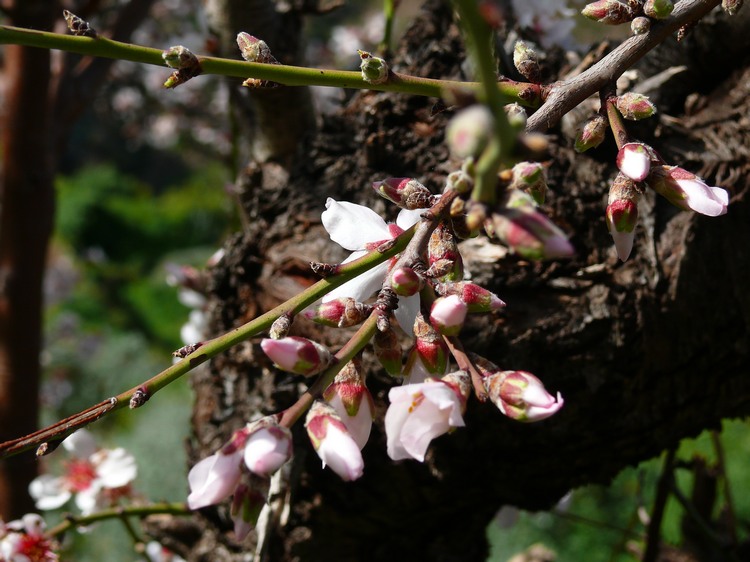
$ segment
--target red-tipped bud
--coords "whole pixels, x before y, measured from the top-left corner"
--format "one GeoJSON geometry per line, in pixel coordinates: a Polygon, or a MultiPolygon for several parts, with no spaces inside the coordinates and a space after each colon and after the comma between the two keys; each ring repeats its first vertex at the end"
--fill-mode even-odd
{"type": "Polygon", "coordinates": [[[345,365],[343,369],[337,374],[333,383],[323,392],[323,398],[332,406],[346,426],[350,434],[361,450],[369,438],[373,419],[374,405],[372,396],[365,384],[360,371],[362,362],[358,359],[354,359],[345,365]]]}
{"type": "Polygon", "coordinates": [[[388,178],[384,180],[373,182],[372,185],[373,189],[383,197],[389,200],[404,209],[412,210],[426,208],[431,206],[432,195],[429,189],[413,178],[388,178]]]}
{"type": "Polygon", "coordinates": [[[634,35],[642,35],[648,33],[650,29],[651,24],[651,20],[646,17],[637,17],[632,20],[631,25],[631,30],[634,35]]]}
{"type": "Polygon", "coordinates": [[[674,205],[684,210],[691,210],[709,216],[719,216],[726,213],[729,200],[729,193],[723,188],[710,186],[694,174],[678,167],[662,165],[654,168],[647,181],[648,185],[674,205]]]}
{"type": "Polygon", "coordinates": [[[492,136],[494,131],[494,119],[490,110],[485,105],[473,105],[457,113],[451,120],[446,130],[446,141],[452,153],[461,158],[472,156],[476,157],[482,152],[492,136]]]}
{"type": "Polygon", "coordinates": [[[512,179],[510,187],[527,193],[531,196],[535,203],[540,205],[544,203],[546,195],[547,186],[545,178],[543,165],[537,162],[521,162],[513,166],[512,173],[512,179]]]}
{"type": "Polygon", "coordinates": [[[643,10],[646,16],[656,19],[665,19],[670,16],[674,8],[674,4],[669,0],[646,0],[643,6],[643,10]]]}
{"type": "Polygon", "coordinates": [[[388,64],[384,59],[374,56],[367,51],[358,51],[361,59],[360,68],[363,80],[368,83],[373,84],[382,84],[388,81],[390,73],[388,64]]]}
{"type": "Polygon", "coordinates": [[[630,21],[635,17],[635,13],[628,4],[615,0],[599,0],[585,6],[581,12],[585,17],[606,25],[619,25],[630,21]]]}
{"type": "Polygon", "coordinates": [[[430,317],[430,322],[441,334],[451,336],[457,335],[463,326],[468,311],[468,307],[458,295],[450,295],[445,297],[441,297],[435,300],[431,308],[430,317]]]}
{"type": "Polygon", "coordinates": [[[350,297],[342,297],[321,304],[313,310],[308,310],[302,313],[305,317],[317,323],[331,327],[344,328],[353,326],[358,324],[365,320],[372,311],[372,305],[364,304],[350,297]]]}
{"type": "Polygon", "coordinates": [[[653,103],[649,101],[648,97],[637,93],[629,92],[617,97],[615,103],[618,110],[626,120],[641,120],[653,116],[656,112],[656,108],[653,103]]]}
{"type": "Polygon", "coordinates": [[[292,457],[292,438],[290,430],[277,424],[265,422],[260,424],[250,424],[251,432],[245,444],[244,459],[246,465],[250,471],[260,476],[269,476],[275,472],[292,457]]]}
{"type": "Polygon", "coordinates": [[[316,401],[308,412],[305,424],[308,435],[318,455],[321,459],[325,468],[326,464],[345,481],[355,480],[362,476],[364,464],[359,447],[332,406],[321,401],[316,401]]]}
{"type": "Polygon", "coordinates": [[[424,285],[424,280],[413,268],[403,266],[393,270],[390,275],[391,287],[397,295],[408,297],[418,293],[424,285]]]}
{"type": "Polygon", "coordinates": [[[405,371],[409,371],[416,357],[420,359],[427,373],[434,375],[443,375],[447,369],[449,357],[449,350],[445,342],[440,334],[433,326],[426,322],[421,314],[418,314],[414,326],[414,330],[415,340],[412,353],[410,353],[405,371]]]}
{"type": "Polygon", "coordinates": [[[607,127],[607,120],[603,115],[597,114],[586,122],[577,134],[575,142],[575,150],[580,153],[600,145],[605,139],[607,127]]]}
{"type": "Polygon", "coordinates": [[[389,375],[394,376],[400,376],[403,367],[402,358],[402,350],[396,332],[390,328],[384,332],[377,331],[373,339],[374,354],[389,375]]]}
{"type": "Polygon", "coordinates": [[[614,240],[619,259],[623,261],[627,260],[632,250],[634,238],[634,229],[637,223],[638,213],[637,203],[640,195],[634,183],[621,172],[616,178],[610,189],[606,214],[607,227],[614,240]]]}
{"type": "Polygon", "coordinates": [[[572,257],[574,249],[563,232],[546,217],[534,209],[527,206],[519,206],[505,209],[492,215],[492,232],[513,251],[526,259],[537,260],[572,257]]]}
{"type": "Polygon", "coordinates": [[[643,181],[649,174],[653,154],[653,150],[645,144],[636,142],[631,142],[623,145],[617,154],[616,161],[617,166],[623,174],[634,181],[643,181]]]}
{"type": "Polygon", "coordinates": [[[563,405],[563,400],[559,392],[556,399],[546,391],[541,381],[530,373],[522,371],[503,371],[484,378],[484,384],[490,398],[504,415],[519,421],[530,422],[540,421],[556,413],[563,405]]]}
{"type": "Polygon", "coordinates": [[[446,283],[438,285],[437,290],[443,296],[458,295],[467,306],[469,313],[480,313],[498,310],[506,306],[506,303],[490,291],[476,284],[468,282],[456,282],[454,283],[446,283]]]}
{"type": "Polygon", "coordinates": [[[516,41],[513,54],[513,63],[519,73],[532,83],[541,83],[541,71],[539,63],[539,58],[535,50],[527,43],[523,41],[516,41]]]}
{"type": "Polygon", "coordinates": [[[311,376],[318,373],[327,367],[332,362],[332,356],[328,349],[321,345],[308,339],[296,336],[292,336],[276,340],[264,338],[261,342],[261,346],[266,355],[282,370],[306,376],[311,376]]]}

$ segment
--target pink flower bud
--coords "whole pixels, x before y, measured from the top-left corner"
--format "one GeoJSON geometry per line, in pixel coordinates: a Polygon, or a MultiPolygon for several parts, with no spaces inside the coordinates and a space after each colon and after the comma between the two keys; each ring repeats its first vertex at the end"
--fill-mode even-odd
{"type": "Polygon", "coordinates": [[[377,331],[373,339],[374,354],[389,375],[394,376],[400,376],[402,369],[402,351],[398,337],[393,329],[391,328],[385,331],[377,331]]]}
{"type": "Polygon", "coordinates": [[[317,323],[331,327],[344,328],[353,326],[359,324],[367,318],[372,310],[372,306],[357,301],[350,297],[340,297],[323,303],[313,310],[308,310],[302,313],[305,317],[317,323]]]}
{"type": "Polygon", "coordinates": [[[429,273],[443,281],[458,281],[463,279],[463,263],[456,239],[449,226],[442,223],[432,232],[428,245],[428,261],[430,265],[429,273]]]}
{"type": "Polygon", "coordinates": [[[538,56],[535,50],[527,43],[523,41],[516,41],[513,54],[513,61],[514,65],[520,74],[532,83],[541,83],[541,70],[539,64],[538,56]]]}
{"type": "Polygon", "coordinates": [[[368,440],[373,421],[374,403],[371,393],[365,385],[361,372],[361,360],[354,359],[345,365],[343,369],[337,374],[333,383],[323,392],[323,397],[335,410],[359,448],[362,449],[368,440]]]}
{"type": "Polygon", "coordinates": [[[637,222],[638,214],[637,203],[640,195],[634,183],[620,172],[610,188],[606,217],[608,229],[614,240],[618,256],[622,261],[626,261],[632,249],[634,238],[634,230],[637,222]]]}
{"type": "Polygon", "coordinates": [[[606,119],[602,114],[597,114],[586,122],[577,134],[575,142],[575,150],[580,153],[598,146],[604,141],[608,124],[606,119]]]}
{"type": "Polygon", "coordinates": [[[674,205],[684,210],[691,210],[709,216],[719,216],[726,213],[729,200],[729,194],[725,189],[708,185],[698,177],[682,168],[663,165],[655,168],[647,180],[648,185],[674,205]]]}
{"type": "Polygon", "coordinates": [[[458,295],[450,295],[445,297],[441,297],[435,300],[431,308],[430,319],[430,323],[442,334],[450,336],[457,335],[463,326],[468,311],[468,307],[458,295]]]}
{"type": "Polygon", "coordinates": [[[563,405],[563,400],[559,392],[556,399],[547,392],[539,379],[530,373],[522,371],[503,371],[484,378],[484,384],[490,398],[504,415],[519,421],[530,422],[540,421],[556,413],[563,405]]]}
{"type": "Polygon", "coordinates": [[[269,476],[275,472],[292,457],[292,436],[288,428],[273,424],[275,425],[262,426],[254,430],[247,439],[244,450],[244,461],[249,470],[260,476],[269,476]]]}
{"type": "Polygon", "coordinates": [[[190,493],[187,499],[188,506],[194,510],[210,505],[219,503],[230,496],[239,482],[241,474],[241,465],[243,453],[242,449],[235,449],[231,454],[225,454],[220,451],[200,461],[189,470],[188,479],[190,493]]]}
{"type": "Polygon", "coordinates": [[[646,0],[643,6],[643,10],[646,16],[656,19],[665,19],[670,16],[674,8],[674,4],[669,0],[646,0]]]}
{"type": "Polygon", "coordinates": [[[423,462],[427,448],[432,440],[453,428],[465,426],[462,415],[465,408],[465,398],[449,383],[429,379],[423,383],[406,385],[392,388],[389,392],[390,405],[385,416],[385,426],[387,437],[387,449],[389,457],[394,460],[410,458],[423,462]]]}
{"type": "Polygon", "coordinates": [[[520,162],[513,167],[512,172],[512,179],[510,187],[525,192],[531,196],[536,204],[540,205],[544,203],[546,194],[547,186],[544,174],[544,168],[540,163],[534,162],[520,162]]]}
{"type": "Polygon", "coordinates": [[[615,101],[615,105],[624,118],[630,120],[640,120],[650,117],[655,114],[656,108],[649,100],[646,96],[637,93],[629,92],[617,97],[615,101]]]}
{"type": "Polygon", "coordinates": [[[396,294],[407,297],[414,295],[420,291],[424,285],[424,279],[410,267],[398,267],[392,271],[390,277],[391,287],[396,294]]]}
{"type": "Polygon", "coordinates": [[[305,425],[309,436],[314,447],[324,466],[328,465],[345,481],[355,480],[362,476],[364,465],[360,449],[337,414],[333,407],[321,401],[316,401],[308,412],[305,425]]]}
{"type": "Polygon", "coordinates": [[[628,4],[615,0],[599,0],[585,6],[581,12],[585,17],[607,25],[618,25],[632,20],[635,14],[628,4]]]}
{"type": "Polygon", "coordinates": [[[485,105],[472,105],[456,114],[451,120],[446,130],[446,141],[452,153],[459,158],[463,158],[471,156],[477,157],[484,149],[494,133],[494,119],[490,110],[485,105]]]}
{"type": "Polygon", "coordinates": [[[411,357],[419,357],[424,365],[429,374],[433,374],[442,375],[446,372],[449,358],[449,350],[441,335],[419,314],[415,320],[414,329],[415,340],[412,353],[407,362],[406,370],[409,370],[409,364],[415,360],[411,357]]]}
{"type": "Polygon", "coordinates": [[[383,197],[389,200],[402,208],[409,210],[413,210],[427,208],[431,206],[432,195],[429,189],[413,178],[389,178],[384,180],[373,182],[372,185],[373,189],[383,197]]]}
{"type": "Polygon", "coordinates": [[[643,181],[649,174],[652,157],[652,150],[642,143],[632,142],[624,144],[617,154],[616,163],[621,172],[634,181],[643,181]]]}
{"type": "Polygon", "coordinates": [[[282,370],[306,376],[314,375],[326,368],[332,362],[332,356],[328,349],[321,345],[308,339],[296,336],[291,336],[276,340],[272,339],[265,339],[261,340],[261,346],[266,355],[282,370]]]}
{"type": "Polygon", "coordinates": [[[467,305],[469,313],[479,313],[495,311],[505,307],[506,303],[490,291],[476,284],[468,282],[456,282],[454,283],[445,283],[437,286],[437,291],[443,296],[454,295],[458,295],[461,299],[467,305]]]}
{"type": "Polygon", "coordinates": [[[539,260],[571,257],[575,251],[562,231],[541,213],[533,210],[524,209],[506,208],[500,213],[493,213],[492,218],[493,233],[513,251],[526,259],[539,260]]]}

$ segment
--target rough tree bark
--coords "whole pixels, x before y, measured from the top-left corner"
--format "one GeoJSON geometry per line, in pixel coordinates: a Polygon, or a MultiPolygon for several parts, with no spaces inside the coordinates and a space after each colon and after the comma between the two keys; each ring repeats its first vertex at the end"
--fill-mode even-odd
{"type": "MultiPolygon", "coordinates": [[[[504,503],[532,509],[549,507],[570,489],[588,483],[607,483],[617,472],[720,423],[721,419],[750,413],[750,381],[747,377],[750,298],[742,286],[750,274],[750,258],[746,244],[750,216],[747,153],[750,122],[732,116],[747,115],[750,73],[739,66],[714,93],[702,111],[677,120],[663,119],[655,131],[643,130],[644,141],[659,133],[655,143],[664,156],[731,190],[730,213],[718,220],[682,213],[650,195],[645,200],[634,255],[625,265],[617,261],[603,219],[608,182],[612,176],[612,145],[587,156],[575,155],[565,141],[554,145],[549,177],[552,190],[547,210],[571,236],[578,253],[570,262],[529,264],[511,256],[487,262],[479,250],[466,249],[467,266],[477,280],[508,301],[507,311],[495,318],[478,318],[469,325],[464,338],[466,345],[504,367],[531,370],[567,399],[565,408],[553,418],[539,424],[521,425],[504,418],[490,404],[469,403],[465,428],[434,442],[425,464],[387,460],[382,425],[376,426],[365,450],[365,477],[349,484],[321,466],[300,427],[295,434],[296,456],[272,502],[275,511],[264,528],[263,560],[484,560],[487,553],[485,527],[504,503]]],[[[262,189],[246,212],[257,219],[227,243],[225,257],[210,273],[215,331],[234,327],[314,281],[306,262],[342,258],[318,223],[326,195],[386,208],[369,193],[369,181],[389,176],[416,176],[437,191],[452,166],[441,138],[448,114],[431,115],[432,100],[365,91],[355,97],[341,113],[325,119],[318,135],[305,144],[290,177],[261,178],[262,189]]],[[[254,415],[272,413],[291,404],[298,391],[298,380],[273,370],[254,341],[228,352],[195,377],[194,439],[191,446],[192,462],[214,452],[231,433],[254,415]]],[[[407,34],[396,61],[397,69],[426,76],[461,78],[462,44],[448,7],[431,1],[407,34]]],[[[231,523],[224,507],[202,509],[198,533],[172,545],[192,560],[241,560],[258,547],[256,534],[240,546],[231,541],[231,523]]],[[[370,383],[381,406],[390,383],[368,358],[370,383]]],[[[299,321],[293,329],[335,346],[345,339],[299,321]]]]}

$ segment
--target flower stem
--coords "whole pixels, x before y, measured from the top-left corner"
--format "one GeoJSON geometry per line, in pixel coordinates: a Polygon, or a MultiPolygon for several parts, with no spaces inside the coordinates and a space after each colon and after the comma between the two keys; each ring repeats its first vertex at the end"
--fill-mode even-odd
{"type": "Polygon", "coordinates": [[[626,128],[622,117],[615,104],[615,98],[611,96],[607,96],[604,102],[606,106],[606,110],[607,116],[618,150],[622,148],[623,145],[629,142],[626,128]]]}
{"type": "MultiPolygon", "coordinates": [[[[477,90],[482,86],[477,83],[424,78],[393,72],[388,82],[381,84],[372,84],[365,81],[360,72],[257,63],[198,55],[202,74],[212,74],[243,78],[249,77],[272,81],[286,86],[325,86],[355,89],[368,89],[434,97],[441,97],[444,90],[457,88],[477,90]]],[[[162,50],[116,41],[102,37],[75,36],[8,26],[0,26],[0,44],[11,44],[59,50],[85,55],[124,60],[165,67],[162,50]]],[[[534,89],[534,85],[504,80],[494,87],[498,94],[512,98],[519,103],[531,107],[538,107],[541,103],[541,92],[534,89]]]]}
{"type": "Polygon", "coordinates": [[[65,520],[48,530],[45,534],[50,537],[55,537],[61,535],[67,531],[76,527],[85,526],[101,521],[109,519],[131,517],[131,516],[144,517],[151,515],[162,514],[185,516],[193,514],[184,503],[154,503],[154,504],[135,506],[123,506],[100,511],[86,516],[75,516],[70,514],[66,515],[65,520]]]}

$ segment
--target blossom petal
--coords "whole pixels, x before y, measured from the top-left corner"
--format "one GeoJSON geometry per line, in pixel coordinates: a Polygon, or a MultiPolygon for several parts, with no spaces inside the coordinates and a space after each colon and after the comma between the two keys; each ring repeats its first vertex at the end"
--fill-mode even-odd
{"type": "Polygon", "coordinates": [[[357,412],[353,417],[349,415],[340,395],[338,393],[333,395],[327,402],[332,406],[343,422],[352,438],[361,450],[368,441],[371,430],[373,419],[373,415],[371,403],[372,399],[366,387],[363,392],[357,412]]]}
{"type": "Polygon", "coordinates": [[[100,480],[103,487],[108,488],[117,488],[127,485],[135,479],[137,474],[137,466],[135,458],[129,452],[122,448],[117,448],[113,450],[108,450],[104,449],[95,454],[91,459],[95,466],[97,475],[100,480]]]}
{"type": "Polygon", "coordinates": [[[67,502],[72,496],[71,492],[64,486],[64,479],[47,474],[44,474],[34,479],[29,486],[29,494],[34,498],[36,507],[41,510],[46,510],[57,509],[67,502]]]}
{"type": "Polygon", "coordinates": [[[228,455],[216,453],[200,461],[192,467],[188,475],[188,480],[191,491],[187,500],[190,509],[196,509],[221,502],[232,494],[240,479],[241,475],[240,463],[242,462],[243,450],[239,449],[232,454],[228,455]]]}
{"type": "Polygon", "coordinates": [[[420,209],[412,210],[402,209],[397,216],[396,223],[402,230],[406,230],[421,220],[421,215],[425,213],[426,209],[420,209]]]}
{"type": "Polygon", "coordinates": [[[74,456],[81,459],[86,459],[93,455],[96,452],[97,448],[95,440],[92,434],[87,429],[81,429],[68,436],[62,443],[63,447],[74,456]]]}
{"type": "Polygon", "coordinates": [[[677,182],[682,189],[686,197],[686,202],[689,208],[699,213],[709,216],[719,216],[727,213],[728,194],[724,189],[710,187],[698,180],[686,180],[678,179],[677,182]],[[717,190],[724,192],[722,195],[717,195],[717,190]]]}
{"type": "Polygon", "coordinates": [[[385,222],[377,213],[367,207],[347,202],[338,202],[331,198],[327,199],[325,211],[321,215],[322,222],[331,239],[347,250],[362,250],[369,243],[392,238],[385,222]]]}
{"type": "Polygon", "coordinates": [[[348,431],[344,431],[334,423],[328,423],[325,438],[321,440],[320,444],[316,451],[323,463],[324,467],[327,465],[345,481],[357,480],[363,474],[364,462],[361,455],[360,449],[348,431]]]}
{"type": "Polygon", "coordinates": [[[323,302],[328,302],[337,298],[350,297],[360,302],[364,302],[376,292],[380,290],[388,270],[388,262],[384,262],[333,290],[323,297],[323,302]]]}

